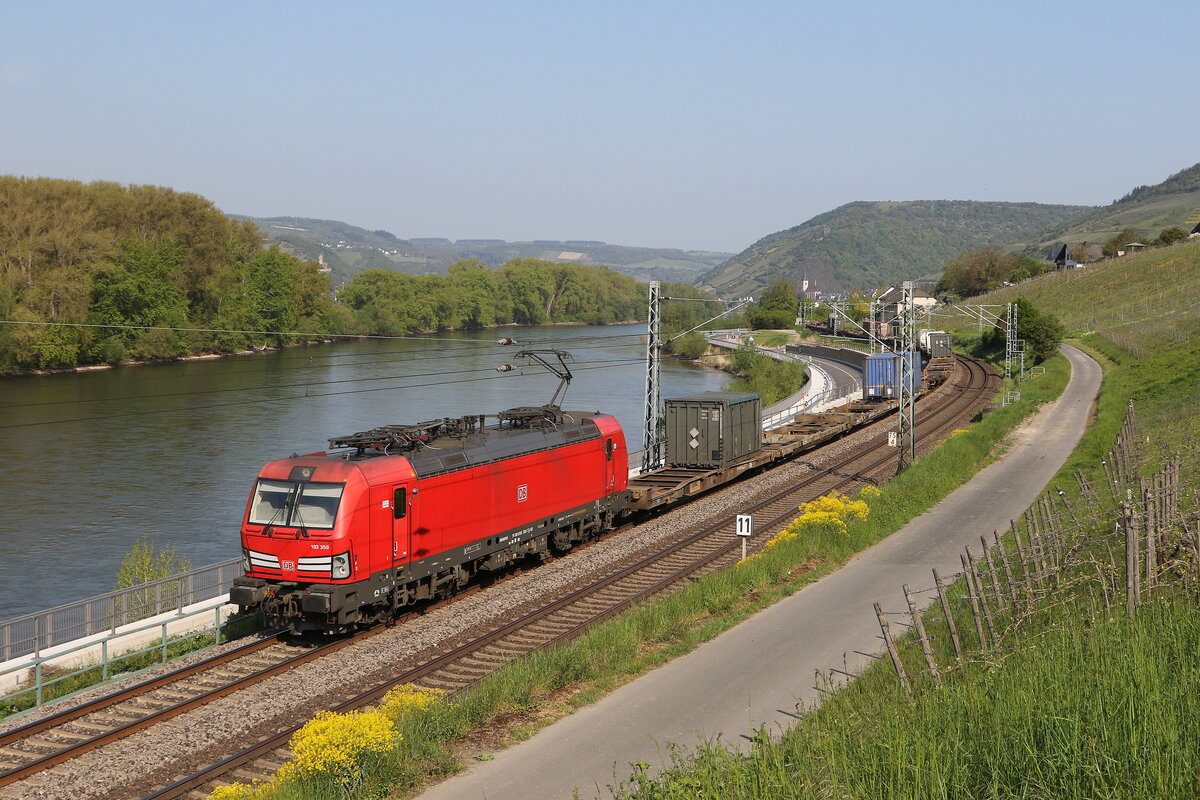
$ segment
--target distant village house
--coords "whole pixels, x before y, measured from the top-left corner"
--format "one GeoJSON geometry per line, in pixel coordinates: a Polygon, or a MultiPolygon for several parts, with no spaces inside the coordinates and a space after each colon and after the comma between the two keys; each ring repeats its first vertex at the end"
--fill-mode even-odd
{"type": "Polygon", "coordinates": [[[1085,242],[1064,244],[1052,260],[1058,269],[1071,269],[1103,259],[1103,245],[1089,243],[1085,242]]]}

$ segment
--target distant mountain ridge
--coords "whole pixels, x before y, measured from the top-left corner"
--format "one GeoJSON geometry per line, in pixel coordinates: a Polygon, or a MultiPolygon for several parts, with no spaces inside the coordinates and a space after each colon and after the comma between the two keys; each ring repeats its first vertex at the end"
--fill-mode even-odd
{"type": "Polygon", "coordinates": [[[591,240],[512,242],[495,239],[462,239],[455,241],[438,237],[402,239],[385,230],[372,231],[340,221],[293,217],[255,217],[230,214],[232,218],[252,221],[259,227],[270,242],[277,242],[297,256],[311,260],[324,259],[336,281],[343,282],[366,269],[379,268],[400,270],[409,274],[445,274],[448,266],[458,261],[472,258],[494,267],[514,258],[532,258],[601,265],[643,281],[660,280],[690,284],[729,257],[730,253],[613,245],[591,240]]]}
{"type": "Polygon", "coordinates": [[[1063,244],[1087,241],[1099,243],[1126,228],[1135,228],[1148,240],[1155,238],[1163,228],[1178,226],[1190,230],[1200,219],[1200,163],[1169,176],[1159,184],[1138,186],[1110,205],[1097,208],[1087,214],[1047,227],[1028,239],[1027,252],[1040,255],[1058,249],[1063,244]]]}
{"type": "Polygon", "coordinates": [[[701,278],[700,285],[726,297],[758,294],[773,281],[785,277],[798,286],[807,277],[811,288],[830,292],[858,287],[870,289],[940,271],[949,258],[982,246],[1026,240],[1031,234],[1092,211],[1094,207],[1025,203],[940,200],[936,201],[852,202],[817,216],[800,225],[770,234],[701,278]]]}

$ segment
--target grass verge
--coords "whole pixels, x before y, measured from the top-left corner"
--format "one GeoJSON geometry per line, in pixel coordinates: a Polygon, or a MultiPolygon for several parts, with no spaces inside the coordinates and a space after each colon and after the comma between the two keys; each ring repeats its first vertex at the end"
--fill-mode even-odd
{"type": "Polygon", "coordinates": [[[1132,622],[1121,613],[1096,620],[1075,605],[1036,639],[1036,647],[1025,647],[990,665],[974,664],[936,690],[919,691],[911,698],[898,691],[887,664],[831,697],[777,743],[758,744],[747,757],[719,747],[674,752],[674,766],[659,776],[636,773],[616,795],[623,800],[671,800],[701,797],[740,798],[891,798],[899,800],[957,797],[1090,798],[1194,797],[1200,765],[1200,661],[1195,657],[1200,621],[1194,602],[1175,599],[1146,605],[1132,622]]]}

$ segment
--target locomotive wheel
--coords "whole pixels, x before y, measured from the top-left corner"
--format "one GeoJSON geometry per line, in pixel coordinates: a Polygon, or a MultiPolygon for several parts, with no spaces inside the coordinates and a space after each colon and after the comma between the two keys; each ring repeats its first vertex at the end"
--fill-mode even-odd
{"type": "Polygon", "coordinates": [[[569,530],[560,530],[553,533],[550,538],[550,545],[552,550],[559,554],[567,553],[571,550],[574,544],[569,530]]]}

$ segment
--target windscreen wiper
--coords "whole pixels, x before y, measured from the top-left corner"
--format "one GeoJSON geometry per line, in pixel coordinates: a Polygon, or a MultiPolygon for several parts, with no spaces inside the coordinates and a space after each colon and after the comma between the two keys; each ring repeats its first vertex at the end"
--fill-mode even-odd
{"type": "Polygon", "coordinates": [[[301,506],[299,502],[299,493],[297,493],[297,501],[293,510],[293,522],[296,523],[297,530],[295,538],[298,539],[302,537],[309,538],[307,528],[302,519],[302,513],[301,506]]]}
{"type": "MultiPolygon", "coordinates": [[[[289,491],[284,503],[272,516],[268,522],[264,527],[262,533],[268,537],[272,537],[277,518],[282,514],[290,510],[294,498],[297,493],[298,485],[293,485],[289,491]]],[[[286,522],[286,516],[284,521],[286,522]]]]}

